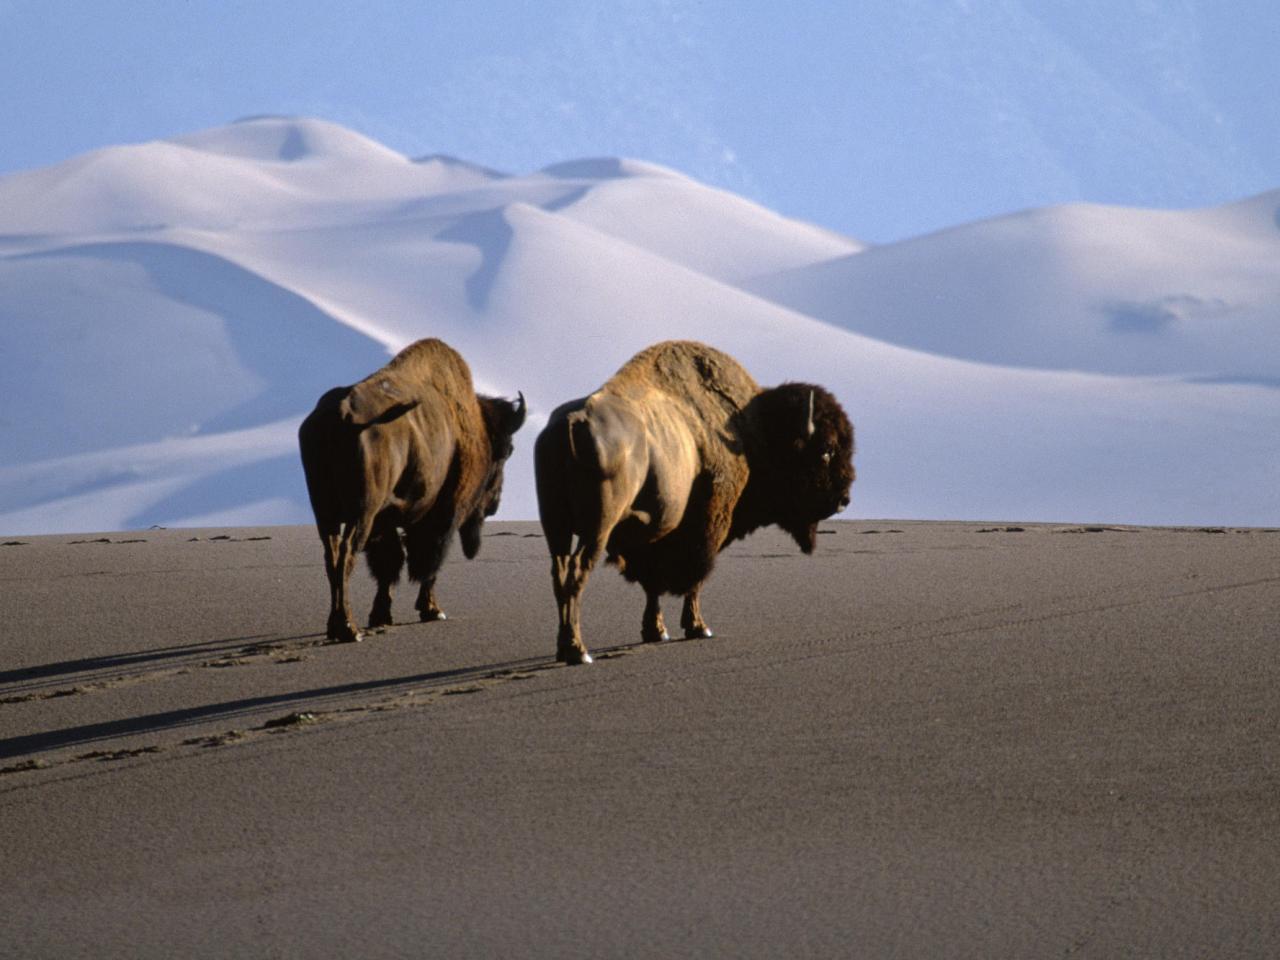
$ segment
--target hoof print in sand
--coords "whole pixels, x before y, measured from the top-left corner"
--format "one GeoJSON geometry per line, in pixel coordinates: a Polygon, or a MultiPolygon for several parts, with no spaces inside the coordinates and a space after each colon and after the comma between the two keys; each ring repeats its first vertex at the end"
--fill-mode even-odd
{"type": "Polygon", "coordinates": [[[159,753],[162,749],[158,744],[139,748],[112,750],[95,750],[72,758],[77,761],[95,760],[102,761],[110,761],[126,759],[146,754],[159,753]]]}

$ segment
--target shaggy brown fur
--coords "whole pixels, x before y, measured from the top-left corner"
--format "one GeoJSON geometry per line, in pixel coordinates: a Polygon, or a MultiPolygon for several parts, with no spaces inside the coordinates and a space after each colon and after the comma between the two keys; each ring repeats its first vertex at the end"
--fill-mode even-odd
{"type": "Polygon", "coordinates": [[[478,553],[483,520],[498,510],[504,464],[512,451],[511,438],[525,420],[525,403],[476,396],[468,366],[459,354],[439,339],[415,341],[382,368],[356,384],[328,391],[300,427],[299,442],[307,485],[324,551],[331,601],[327,633],[332,640],[360,640],[349,609],[348,584],[357,554],[363,549],[378,588],[369,619],[370,628],[390,625],[393,592],[407,555],[410,579],[422,584],[416,606],[423,621],[445,618],[434,597],[434,582],[454,531],[459,532],[468,559],[478,553]]]}
{"type": "Polygon", "coordinates": [[[837,401],[821,387],[795,383],[765,390],[730,356],[698,342],[670,341],[653,345],[635,356],[595,393],[557,408],[536,441],[535,458],[539,511],[552,559],[553,584],[559,611],[557,659],[571,663],[591,662],[580,634],[581,591],[602,552],[647,593],[641,633],[645,641],[667,639],[658,599],[666,592],[684,596],[681,624],[687,638],[712,635],[700,612],[700,591],[720,550],[729,542],[771,522],[788,531],[807,554],[816,546],[816,522],[846,507],[853,478],[853,428],[837,401]]]}

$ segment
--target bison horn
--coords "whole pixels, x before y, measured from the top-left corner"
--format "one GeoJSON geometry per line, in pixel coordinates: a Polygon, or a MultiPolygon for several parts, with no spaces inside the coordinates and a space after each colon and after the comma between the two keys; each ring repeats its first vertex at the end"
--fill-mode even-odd
{"type": "Polygon", "coordinates": [[[518,397],[516,401],[512,403],[512,421],[511,432],[514,433],[524,424],[527,412],[527,405],[522,392],[518,392],[518,397]]]}
{"type": "Polygon", "coordinates": [[[815,405],[815,392],[811,389],[809,397],[807,422],[806,431],[806,437],[812,437],[815,431],[814,413],[815,405]]]}

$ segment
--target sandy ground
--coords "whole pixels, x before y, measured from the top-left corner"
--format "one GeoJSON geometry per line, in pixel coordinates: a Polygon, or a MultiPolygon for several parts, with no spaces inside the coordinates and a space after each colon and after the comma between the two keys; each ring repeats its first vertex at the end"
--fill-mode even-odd
{"type": "MultiPolygon", "coordinates": [[[[553,665],[555,615],[544,545],[535,524],[491,524],[478,561],[450,560],[438,591],[448,622],[398,625],[357,645],[324,645],[325,587],[318,541],[309,527],[26,538],[0,548],[0,955],[20,957],[780,957],[1280,957],[1280,532],[882,522],[830,523],[812,559],[775,533],[760,533],[725,553],[703,601],[715,639],[638,646],[642,592],[605,568],[589,584],[583,626],[598,663],[570,669],[553,665]]],[[[358,612],[366,613],[373,586],[359,571],[358,612]]],[[[412,593],[398,597],[397,617],[412,617],[412,593]]]]}

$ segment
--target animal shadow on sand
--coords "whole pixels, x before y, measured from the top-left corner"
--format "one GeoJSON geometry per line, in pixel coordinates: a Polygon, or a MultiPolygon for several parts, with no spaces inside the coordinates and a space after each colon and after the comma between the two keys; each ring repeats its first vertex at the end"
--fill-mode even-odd
{"type": "MultiPolygon", "coordinates": [[[[224,656],[234,651],[245,649],[246,645],[262,641],[274,635],[260,634],[170,646],[48,663],[0,671],[0,703],[10,695],[38,691],[65,677],[75,676],[79,681],[96,682],[109,681],[138,674],[140,668],[162,669],[197,665],[210,656],[224,656]]],[[[304,637],[286,638],[299,641],[304,637]]]]}
{"type": "MultiPolygon", "coordinates": [[[[290,710],[293,716],[311,717],[318,713],[355,715],[395,708],[398,697],[403,701],[429,702],[433,696],[477,692],[497,683],[531,678],[538,670],[562,669],[551,657],[537,657],[281,693],[226,701],[0,739],[0,760],[26,757],[77,746],[182,729],[214,721],[240,722],[261,720],[267,711],[290,710]]],[[[602,658],[626,655],[635,643],[600,650],[602,658]]],[[[281,727],[280,717],[255,728],[281,727]]],[[[154,752],[158,746],[120,753],[154,752]]]]}

